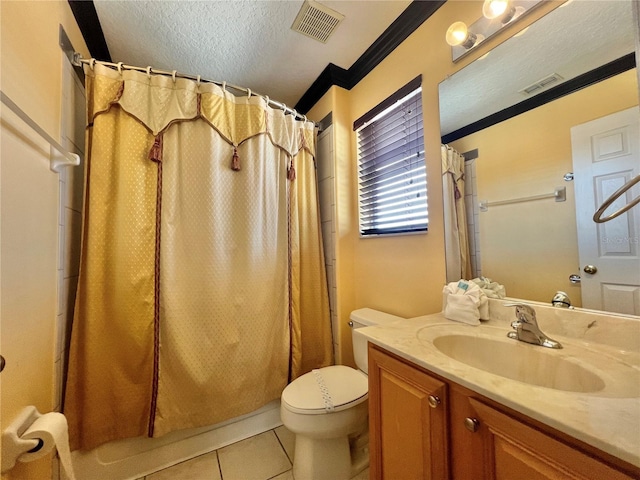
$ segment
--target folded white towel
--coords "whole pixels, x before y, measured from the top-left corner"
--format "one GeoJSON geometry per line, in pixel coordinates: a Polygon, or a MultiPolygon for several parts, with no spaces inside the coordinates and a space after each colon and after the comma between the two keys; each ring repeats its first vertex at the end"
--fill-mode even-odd
{"type": "Polygon", "coordinates": [[[451,320],[458,321],[474,325],[480,325],[480,319],[488,320],[489,316],[488,301],[486,296],[480,287],[474,283],[464,280],[450,283],[443,288],[443,313],[445,317],[451,320]]]}
{"type": "Polygon", "coordinates": [[[496,298],[501,299],[506,297],[506,291],[504,286],[498,283],[493,281],[489,278],[485,277],[478,277],[471,280],[481,288],[487,297],[492,298],[496,298]]]}

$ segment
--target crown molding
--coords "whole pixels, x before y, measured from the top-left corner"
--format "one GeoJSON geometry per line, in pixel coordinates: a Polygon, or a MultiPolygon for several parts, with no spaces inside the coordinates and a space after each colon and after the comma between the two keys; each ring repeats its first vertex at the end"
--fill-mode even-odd
{"type": "Polygon", "coordinates": [[[112,62],[111,56],[101,26],[93,0],[68,0],[71,9],[92,57],[98,60],[112,62]]]}
{"type": "Polygon", "coordinates": [[[354,63],[348,70],[344,69],[330,63],[296,104],[295,109],[300,112],[307,113],[331,87],[335,85],[350,90],[357,84],[436,11],[444,4],[446,0],[430,1],[414,0],[398,17],[354,63]],[[326,73],[331,67],[333,74],[326,73]]]}
{"type": "Polygon", "coordinates": [[[521,114],[579,90],[636,67],[635,53],[631,53],[613,61],[578,76],[537,95],[463,127],[441,137],[441,143],[447,144],[521,114]]]}

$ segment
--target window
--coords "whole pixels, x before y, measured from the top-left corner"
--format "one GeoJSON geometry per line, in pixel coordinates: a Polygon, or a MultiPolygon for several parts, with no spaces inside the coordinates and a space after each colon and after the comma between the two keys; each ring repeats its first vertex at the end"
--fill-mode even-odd
{"type": "Polygon", "coordinates": [[[421,93],[421,77],[418,77],[355,122],[354,129],[357,133],[359,176],[359,215],[361,236],[426,232],[428,227],[426,167],[424,153],[423,127],[421,93]]]}

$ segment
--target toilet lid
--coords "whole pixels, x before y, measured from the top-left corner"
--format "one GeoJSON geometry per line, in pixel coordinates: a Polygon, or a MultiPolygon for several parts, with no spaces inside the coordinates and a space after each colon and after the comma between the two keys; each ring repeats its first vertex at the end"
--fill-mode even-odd
{"type": "Polygon", "coordinates": [[[337,365],[314,370],[296,379],[284,389],[281,399],[286,408],[294,413],[313,414],[320,414],[347,409],[366,400],[368,389],[368,380],[366,375],[353,368],[341,365],[337,365]]]}

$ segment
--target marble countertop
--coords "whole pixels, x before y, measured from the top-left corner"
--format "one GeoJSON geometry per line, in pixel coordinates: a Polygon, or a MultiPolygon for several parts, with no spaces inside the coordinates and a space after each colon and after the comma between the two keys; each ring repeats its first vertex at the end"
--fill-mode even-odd
{"type": "MultiPolygon", "coordinates": [[[[545,349],[540,355],[554,355],[570,362],[584,366],[604,381],[604,387],[592,392],[567,391],[533,385],[490,373],[449,357],[434,346],[433,340],[440,336],[454,334],[486,337],[496,342],[516,342],[517,348],[532,349],[544,349],[505,337],[513,318],[513,308],[505,310],[501,303],[493,302],[491,320],[479,326],[473,326],[447,320],[441,313],[399,321],[384,325],[361,328],[355,331],[355,335],[362,335],[369,341],[405,359],[554,428],[634,465],[640,467],[640,348],[636,348],[640,338],[640,318],[616,318],[609,315],[562,313],[562,321],[558,321],[558,309],[546,311],[544,307],[536,307],[538,322],[543,332],[562,343],[564,348],[559,350],[545,349]],[[598,342],[598,328],[603,329],[603,343],[598,342]]],[[[522,349],[519,353],[530,354],[522,349]]]]}

